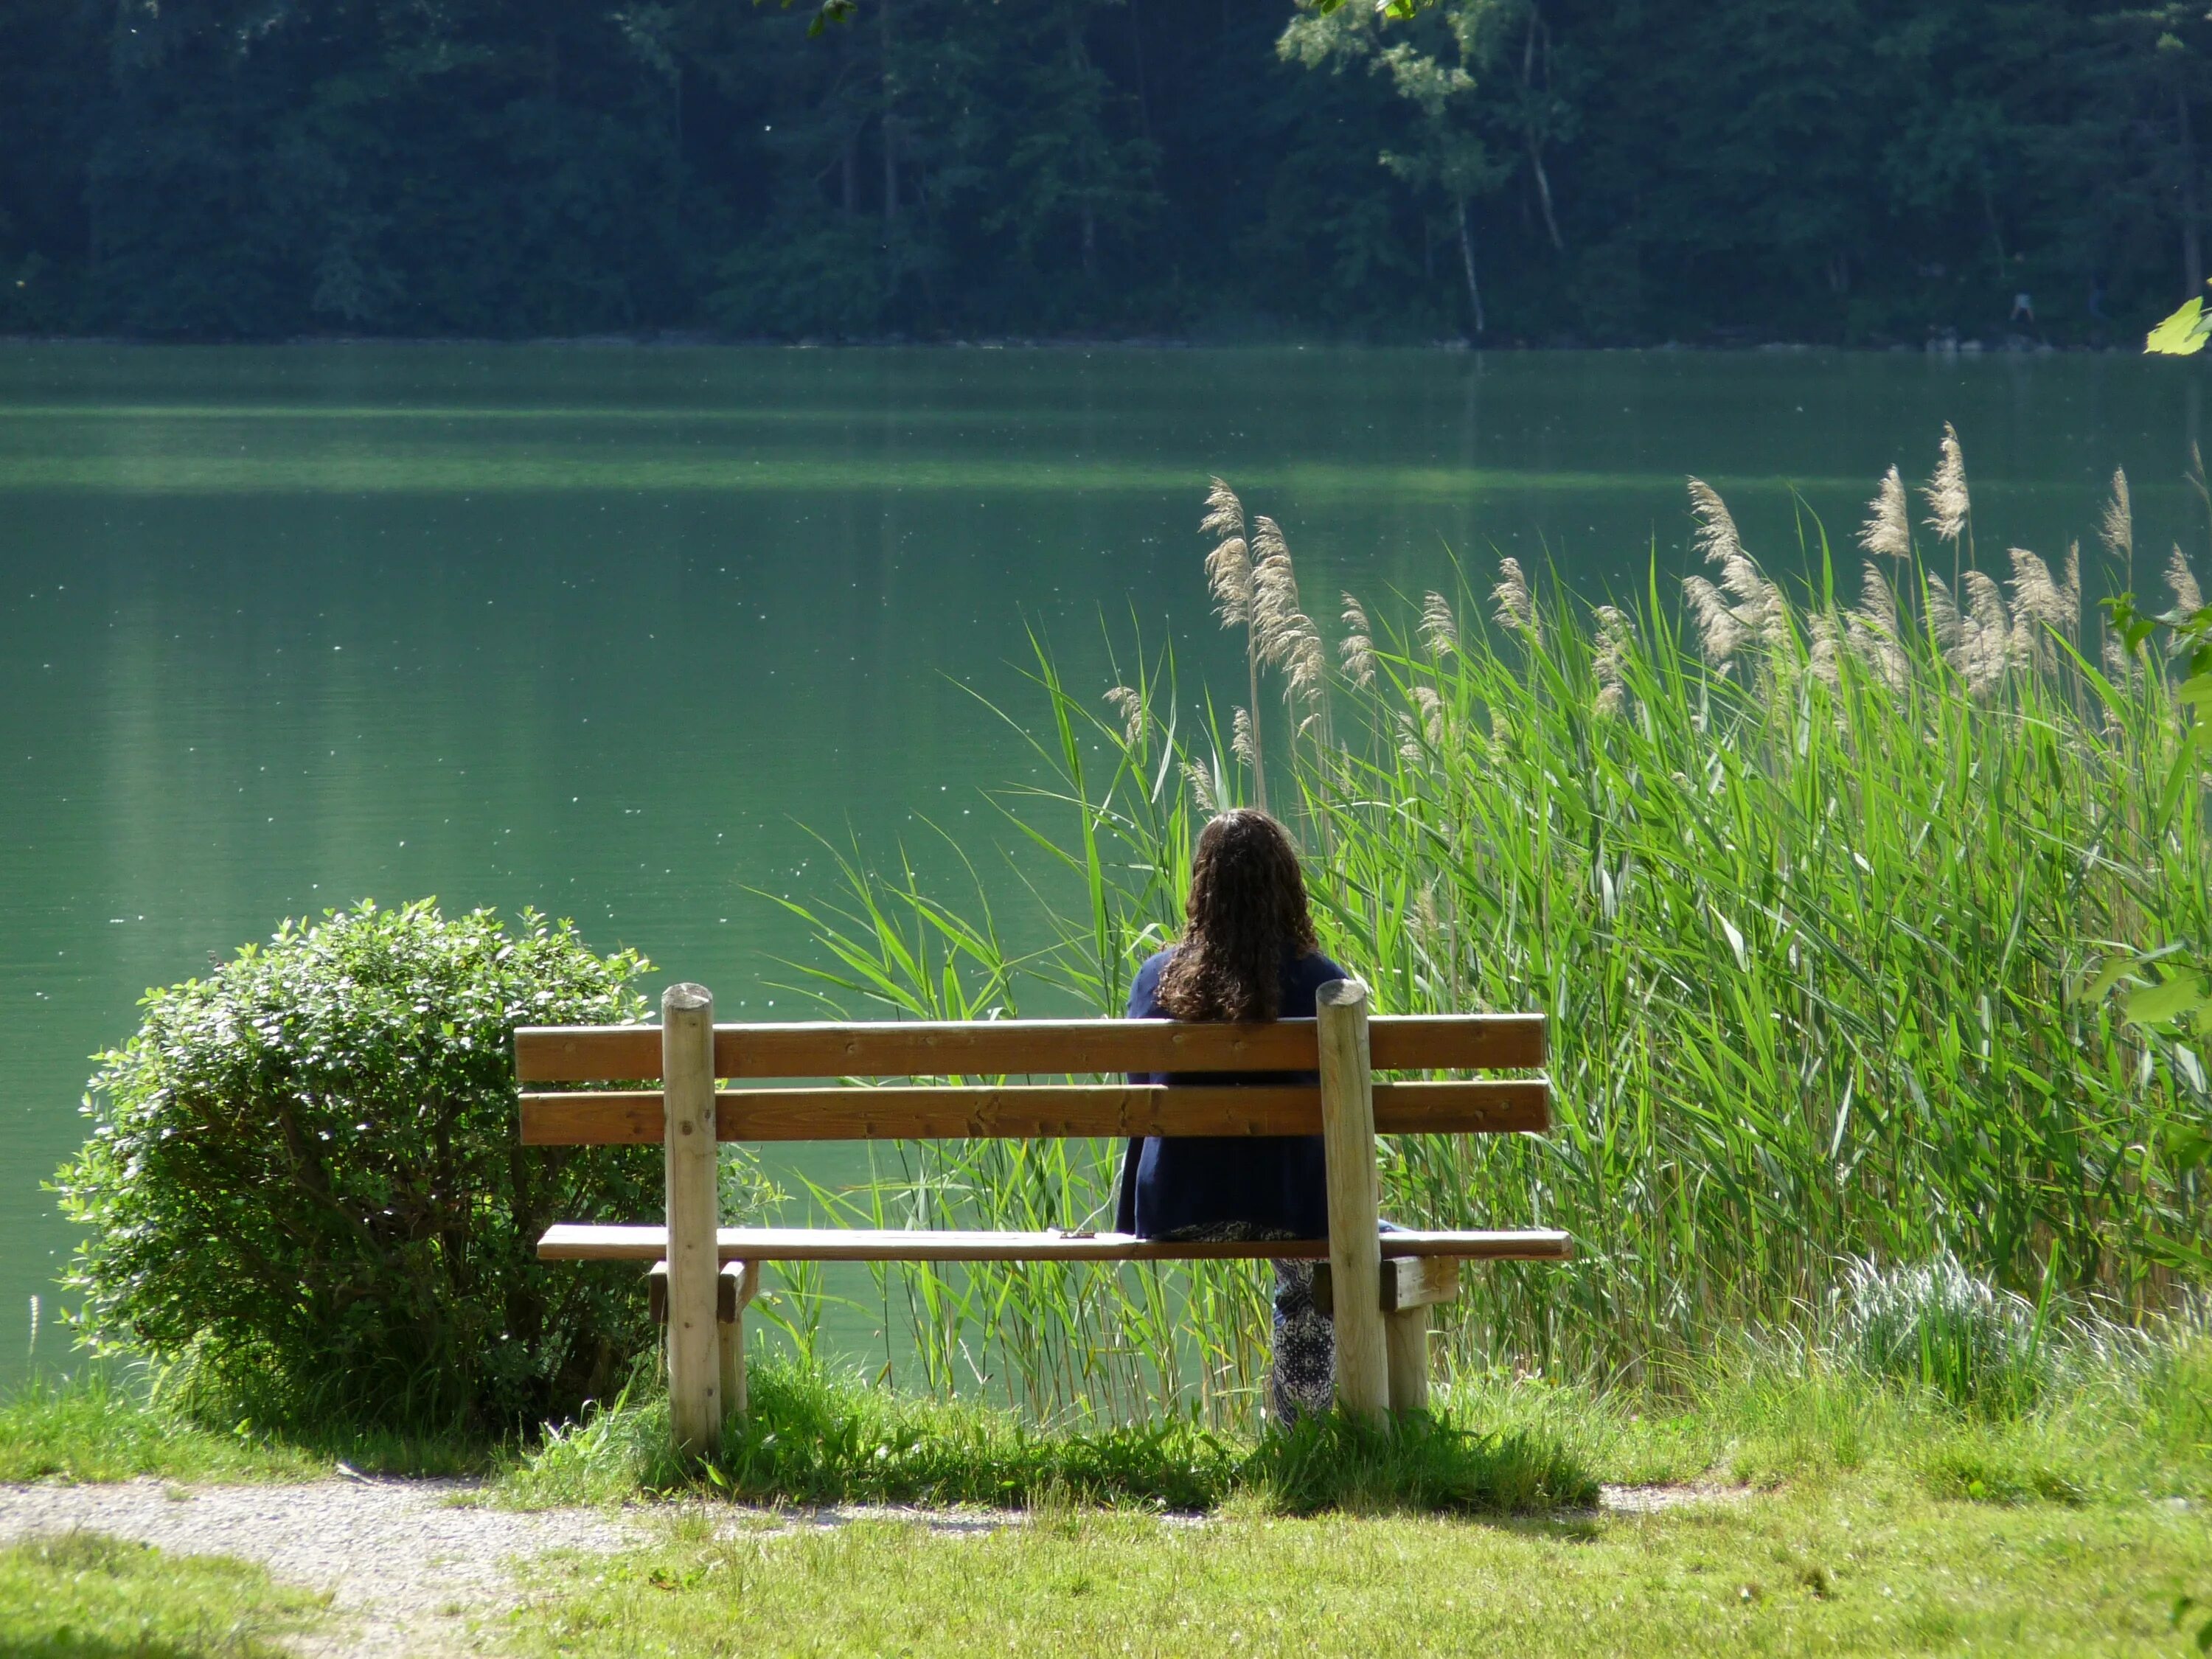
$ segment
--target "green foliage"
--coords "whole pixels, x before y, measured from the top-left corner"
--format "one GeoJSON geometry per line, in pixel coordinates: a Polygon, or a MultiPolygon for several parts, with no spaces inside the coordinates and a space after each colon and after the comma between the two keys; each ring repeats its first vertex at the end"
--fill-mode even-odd
{"type": "Polygon", "coordinates": [[[273,1583],[262,1569],[227,1557],[177,1555],[95,1532],[73,1532],[18,1541],[0,1551],[0,1646],[14,1659],[280,1659],[295,1650],[290,1644],[323,1621],[327,1596],[273,1583]]]}
{"type": "Polygon", "coordinates": [[[523,1153],[517,1143],[511,1035],[518,1024],[627,1022],[644,1012],[629,983],[647,965],[630,952],[596,957],[569,927],[528,913],[513,931],[486,910],[448,919],[428,901],[391,910],[363,905],[283,929],[201,979],[149,994],[139,1032],[102,1058],[86,1105],[95,1132],[57,1180],[65,1212],[86,1232],[70,1271],[90,1338],[182,1366],[168,1383],[199,1411],[266,1423],[301,1415],[389,1426],[497,1430],[574,1407],[619,1380],[647,1334],[633,1275],[539,1264],[534,1241],[550,1221],[650,1214],[660,1200],[659,1156],[633,1148],[523,1153]]]}
{"type": "Polygon", "coordinates": [[[0,328],[219,337],[322,332],[524,336],[717,327],[739,335],[915,337],[1119,332],[1430,339],[1468,331],[1479,301],[1492,339],[1923,340],[1937,331],[2094,343],[2131,335],[2202,276],[2209,26],[2198,8],[2123,0],[1886,0],[1777,6],[1761,0],[1404,0],[1295,7],[1287,1],[1030,0],[605,6],[291,0],[273,9],[217,0],[116,22],[99,9],[0,0],[0,328]]]}
{"type": "Polygon", "coordinates": [[[2212,334],[2212,316],[2206,316],[2202,295],[2192,298],[2155,326],[2146,337],[2145,350],[2148,355],[2193,356],[2201,351],[2212,334]]]}

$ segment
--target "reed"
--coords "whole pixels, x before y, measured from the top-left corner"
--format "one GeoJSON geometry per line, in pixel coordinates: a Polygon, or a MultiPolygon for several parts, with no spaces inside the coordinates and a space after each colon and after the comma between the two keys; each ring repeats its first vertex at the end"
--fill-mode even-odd
{"type": "MultiPolygon", "coordinates": [[[[1395,624],[1349,595],[1337,662],[1298,604],[1286,546],[1266,520],[1271,603],[1251,580],[1247,695],[1278,665],[1297,723],[1266,752],[1271,804],[1304,837],[1325,948],[1370,980],[1385,1010],[1539,1008],[1552,1017],[1559,1127],[1541,1142],[1399,1138],[1386,1152],[1386,1207],[1409,1224],[1564,1226],[1582,1250],[1571,1267],[1485,1267],[1441,1321],[1456,1365],[1644,1376],[1730,1328],[1789,1327],[1829,1303],[1852,1263],[1954,1263],[2039,1307],[2139,1316],[2212,1268],[2203,1126],[2211,1107],[2202,1058],[2183,1037],[2129,1025],[2097,966],[2124,945],[2207,936],[2212,865],[2203,758],[2153,646],[2083,647],[2080,562],[2014,550],[2002,580],[1973,565],[1969,489],[1958,437],[1948,429],[1927,500],[1945,575],[1923,562],[1893,471],[1871,502],[1857,605],[1842,603],[1826,533],[1807,515],[1804,592],[1787,593],[1747,548],[1719,494],[1692,481],[1692,504],[1709,567],[1668,605],[1655,572],[1640,604],[1590,606],[1503,562],[1489,627],[1464,579],[1395,624]]],[[[1004,797],[1009,820],[1048,875],[1003,884],[1043,910],[1042,946],[1017,952],[1000,933],[983,876],[962,902],[850,860],[838,905],[797,905],[825,951],[811,982],[832,1003],[948,1018],[1040,1004],[1118,1012],[1133,966],[1176,928],[1191,836],[1207,811],[1257,793],[1261,753],[1240,721],[1180,721],[1172,653],[1140,650],[1103,702],[1070,690],[1040,644],[1034,682],[1048,718],[1028,733],[1057,782],[1004,797]]],[[[916,1277],[917,1344],[935,1386],[982,1377],[1036,1413],[1247,1410],[1264,1350],[1264,1295],[1251,1269],[916,1277]]],[[[994,1144],[907,1149],[874,1199],[880,1212],[969,1225],[1082,1224],[1104,1210],[1117,1158],[1112,1146],[994,1144]]],[[[2124,478],[2100,534],[2132,552],[2124,478]]],[[[1206,529],[1244,524],[1243,504],[1217,483],[1206,529]]],[[[2194,581],[2178,552],[2172,586],[2185,602],[2194,581]]]]}

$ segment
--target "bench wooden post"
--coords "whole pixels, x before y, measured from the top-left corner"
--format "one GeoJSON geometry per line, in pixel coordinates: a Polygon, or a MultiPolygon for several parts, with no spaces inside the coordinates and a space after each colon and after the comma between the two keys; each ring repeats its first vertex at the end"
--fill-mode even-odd
{"type": "Polygon", "coordinates": [[[721,1321],[720,1342],[721,1405],[725,1415],[744,1416],[749,1405],[744,1316],[745,1309],[758,1291],[761,1264],[757,1262],[732,1262],[721,1269],[728,1316],[721,1321]]]}
{"type": "Polygon", "coordinates": [[[1317,1034],[1331,1270],[1335,1285],[1362,1287],[1360,1292],[1334,1297],[1334,1395],[1337,1409],[1364,1419],[1384,1420],[1390,1401],[1389,1372],[1382,1312],[1376,1298],[1364,1289],[1380,1283],[1378,1176],[1376,1166],[1368,988],[1356,979],[1324,983],[1317,992],[1317,1034]]]}
{"type": "Polygon", "coordinates": [[[661,1000],[668,1279],[667,1365],[672,1431],[677,1446],[687,1453],[704,1455],[719,1449],[722,1418],[720,1334],[717,1316],[719,1212],[712,997],[705,987],[685,982],[667,988],[661,1000]]]}
{"type": "Polygon", "coordinates": [[[1426,1409],[1428,1402],[1428,1338],[1431,1327],[1430,1309],[1425,1305],[1385,1314],[1384,1318],[1388,1358],[1389,1406],[1394,1415],[1426,1409]]]}

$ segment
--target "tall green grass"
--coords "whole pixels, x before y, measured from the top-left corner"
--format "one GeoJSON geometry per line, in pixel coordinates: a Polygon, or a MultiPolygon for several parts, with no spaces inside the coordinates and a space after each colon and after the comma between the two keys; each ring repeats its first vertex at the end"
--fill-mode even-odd
{"type": "MultiPolygon", "coordinates": [[[[1932,489],[1944,537],[1922,562],[1893,473],[1861,540],[1877,553],[1846,604],[1824,532],[1808,519],[1800,554],[1814,582],[1788,595],[1746,553],[1718,496],[1692,489],[1717,586],[1692,578],[1678,611],[1654,576],[1641,604],[1595,608],[1504,565],[1490,626],[1465,582],[1376,622],[1349,597],[1341,653],[1323,652],[1276,526],[1210,501],[1209,528],[1237,532],[1243,578],[1216,552],[1215,592],[1285,682],[1285,702],[1261,709],[1270,804],[1303,837],[1326,949],[1372,982],[1383,1011],[1537,1009],[1550,1016],[1558,1125],[1545,1139],[1397,1137],[1384,1153],[1387,1211],[1410,1224],[1563,1226],[1578,1241],[1572,1265],[1480,1267],[1441,1318],[1451,1363],[1473,1372],[1499,1364],[1587,1376],[1648,1374],[1733,1328],[1801,1325],[1832,1309],[1848,1261],[1950,1262],[2054,1317],[2092,1304],[2124,1319],[2161,1306],[2212,1266],[2203,1135],[2212,1109],[2198,1048],[2126,1024],[2097,970],[2118,945],[2207,935],[2212,878],[2204,757],[2152,647],[2084,640],[2078,567],[2015,553],[2003,584],[1971,568],[1971,515],[1953,441],[1932,489]]],[[[796,906],[822,947],[807,982],[851,1012],[960,1018],[1073,1006],[1117,1013],[1136,963],[1177,928],[1191,838],[1208,811],[1255,791],[1250,709],[1194,717],[1167,650],[1139,651],[1107,699],[1068,686],[1038,650],[1039,724],[1023,727],[1058,782],[1004,798],[1036,878],[973,872],[963,894],[848,860],[841,895],[796,906]],[[1043,908],[1048,945],[1017,952],[999,918],[1018,904],[1043,908]]],[[[1037,1414],[1246,1410],[1264,1353],[1264,1285],[1250,1267],[890,1271],[885,1294],[907,1298],[922,1378],[939,1389],[984,1382],[1037,1414]]],[[[823,1204],[922,1224],[1078,1225],[1109,1201],[1115,1147],[1050,1141],[902,1146],[864,1194],[817,1194],[823,1204]]],[[[2127,545],[2123,489],[2106,542],[2127,545]]]]}

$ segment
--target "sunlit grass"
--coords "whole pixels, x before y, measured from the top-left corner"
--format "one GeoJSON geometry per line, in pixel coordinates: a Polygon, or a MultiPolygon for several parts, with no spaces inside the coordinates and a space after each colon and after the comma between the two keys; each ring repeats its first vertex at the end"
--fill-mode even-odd
{"type": "Polygon", "coordinates": [[[1648,1516],[1508,1523],[1334,1516],[1303,1520],[1237,1516],[1199,1525],[1066,1510],[982,1536],[948,1535],[898,1521],[860,1522],[830,1532],[763,1525],[717,1532],[710,1512],[679,1528],[666,1547],[623,1559],[544,1562],[532,1571],[536,1593],[511,1633],[520,1654],[714,1654],[737,1649],[794,1655],[1300,1653],[1364,1659],[1373,1654],[1683,1655],[1990,1650],[2057,1654],[2166,1654],[2179,1650],[2167,1621],[2172,1598],[2201,1585],[2212,1547],[2207,1513],[2135,1504],[2094,1509],[1930,1503],[1917,1489],[1863,1475],[1813,1490],[1678,1509],[1648,1516]]]}
{"type": "Polygon", "coordinates": [[[196,1394],[188,1387],[156,1388],[143,1373],[85,1367],[66,1376],[36,1377],[0,1395],[0,1484],[56,1480],[76,1483],[112,1482],[147,1476],[189,1483],[309,1479],[329,1474],[339,1462],[364,1474],[445,1475],[484,1472],[509,1454],[501,1445],[466,1435],[413,1435],[358,1427],[313,1401],[242,1400],[234,1394],[196,1394]]]}
{"type": "Polygon", "coordinates": [[[0,1651],[13,1659],[276,1659],[295,1651],[293,1641],[323,1621],[327,1597],[272,1582],[260,1568],[228,1558],[175,1554],[89,1531],[30,1539],[0,1549],[0,1651]]]}

